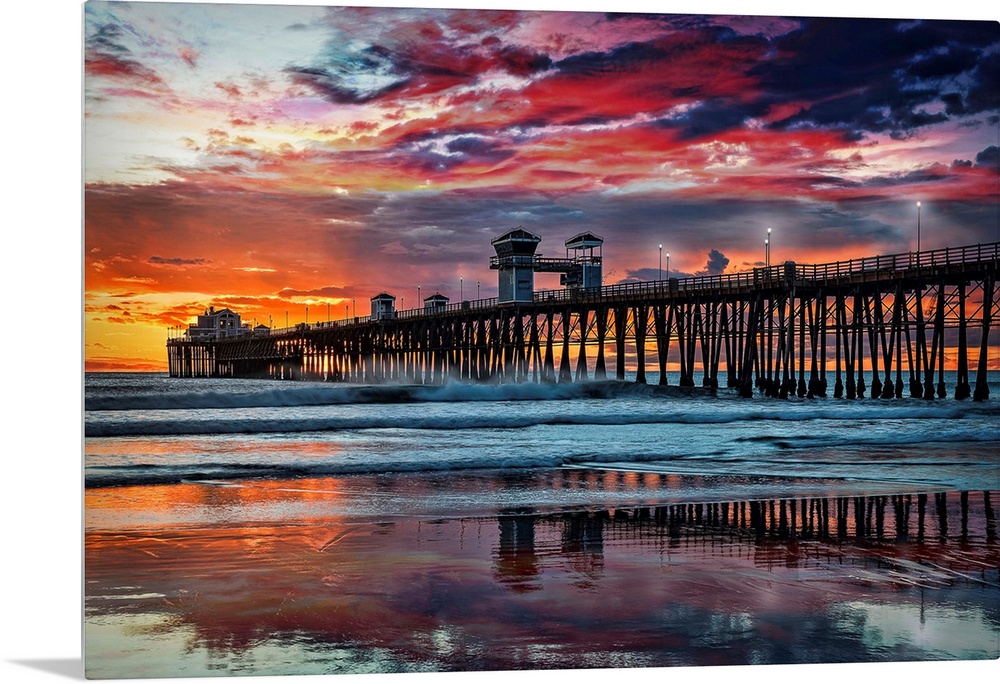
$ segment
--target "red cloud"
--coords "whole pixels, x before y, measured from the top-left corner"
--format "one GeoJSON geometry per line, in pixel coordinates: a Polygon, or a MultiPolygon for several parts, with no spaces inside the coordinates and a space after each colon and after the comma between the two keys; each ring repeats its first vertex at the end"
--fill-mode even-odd
{"type": "Polygon", "coordinates": [[[229,97],[234,98],[238,98],[242,96],[242,93],[239,87],[234,84],[229,83],[215,82],[214,87],[221,90],[229,97]]]}
{"type": "Polygon", "coordinates": [[[198,51],[188,46],[182,46],[178,49],[178,53],[182,60],[191,68],[195,68],[197,60],[200,54],[198,51]]]}
{"type": "Polygon", "coordinates": [[[719,98],[734,98],[740,102],[754,97],[757,83],[747,72],[767,46],[757,41],[710,42],[698,34],[678,34],[642,45],[631,45],[612,53],[579,56],[556,65],[552,75],[538,79],[521,93],[530,103],[530,109],[521,113],[526,119],[536,121],[540,119],[553,123],[571,123],[589,120],[628,118],[640,112],[661,115],[678,105],[719,98]]]}
{"type": "Polygon", "coordinates": [[[164,81],[151,69],[135,61],[107,55],[94,51],[88,51],[85,61],[85,72],[90,76],[132,81],[144,85],[161,87],[165,85],[164,81]]]}

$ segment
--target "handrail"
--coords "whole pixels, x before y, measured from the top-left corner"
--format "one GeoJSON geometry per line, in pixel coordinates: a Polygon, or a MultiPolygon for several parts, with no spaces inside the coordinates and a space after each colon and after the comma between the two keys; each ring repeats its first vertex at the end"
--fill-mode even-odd
{"type": "Polygon", "coordinates": [[[929,251],[867,257],[816,265],[796,265],[796,277],[808,277],[812,279],[824,279],[873,271],[899,271],[917,268],[934,267],[964,263],[997,260],[1000,256],[1000,243],[989,243],[960,247],[952,247],[929,251]]]}

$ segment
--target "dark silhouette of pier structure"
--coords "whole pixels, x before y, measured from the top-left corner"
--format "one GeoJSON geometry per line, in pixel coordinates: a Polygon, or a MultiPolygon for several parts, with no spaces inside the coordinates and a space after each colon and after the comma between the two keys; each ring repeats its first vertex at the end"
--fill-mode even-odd
{"type": "Polygon", "coordinates": [[[498,516],[499,540],[494,553],[495,576],[515,593],[540,588],[542,558],[553,559],[552,540],[558,538],[561,555],[579,572],[598,580],[604,571],[604,554],[609,546],[692,550],[711,555],[738,555],[748,557],[759,567],[807,567],[820,562],[880,569],[881,580],[902,585],[932,587],[961,582],[995,584],[998,558],[998,528],[995,491],[938,491],[918,494],[764,499],[745,501],[666,503],[621,508],[551,513],[523,510],[507,511],[498,516]],[[845,553],[845,547],[856,547],[861,553],[845,553]]]}
{"type": "Polygon", "coordinates": [[[439,295],[421,308],[396,311],[385,293],[373,299],[373,315],[259,331],[221,339],[197,339],[187,335],[167,339],[169,374],[176,377],[226,377],[318,380],[331,382],[437,384],[453,381],[488,383],[555,382],[615,379],[647,383],[647,372],[666,385],[668,368],[679,369],[680,387],[731,388],[744,397],[759,392],[774,397],[946,397],[945,367],[958,372],[952,392],[955,398],[988,399],[987,368],[993,320],[998,310],[997,274],[1000,263],[1000,242],[814,264],[785,263],[738,273],[601,286],[601,238],[586,233],[566,241],[566,259],[544,259],[533,252],[540,238],[519,227],[494,240],[491,267],[499,272],[499,297],[443,304],[439,295]],[[534,291],[533,272],[560,272],[565,289],[534,291]]]}

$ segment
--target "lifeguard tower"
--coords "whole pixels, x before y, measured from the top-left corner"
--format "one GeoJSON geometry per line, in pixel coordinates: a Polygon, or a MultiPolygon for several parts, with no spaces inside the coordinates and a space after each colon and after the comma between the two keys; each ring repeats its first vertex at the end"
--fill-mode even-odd
{"type": "Polygon", "coordinates": [[[527,231],[522,227],[518,227],[490,241],[497,253],[490,261],[490,268],[498,271],[498,304],[520,303],[531,303],[533,299],[534,267],[536,258],[535,253],[540,237],[527,231]]]}
{"type": "Polygon", "coordinates": [[[498,271],[498,304],[531,303],[534,298],[534,272],[560,273],[560,283],[571,290],[584,290],[599,289],[602,284],[602,256],[603,238],[590,232],[580,233],[565,242],[566,258],[544,258],[535,252],[540,241],[540,237],[518,227],[492,240],[496,255],[490,259],[490,268],[498,271]]]}
{"type": "Polygon", "coordinates": [[[597,289],[602,286],[602,254],[603,238],[592,233],[586,232],[577,235],[566,241],[565,245],[567,258],[571,263],[572,268],[563,273],[560,278],[560,284],[572,289],[579,288],[586,290],[597,289]]]}

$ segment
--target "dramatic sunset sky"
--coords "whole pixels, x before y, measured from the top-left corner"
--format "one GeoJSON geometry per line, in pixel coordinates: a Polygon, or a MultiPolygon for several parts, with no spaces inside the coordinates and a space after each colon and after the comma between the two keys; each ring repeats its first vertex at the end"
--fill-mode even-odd
{"type": "MultiPolygon", "coordinates": [[[[229,306],[250,322],[300,322],[342,318],[352,298],[366,315],[370,296],[388,290],[405,309],[438,290],[457,302],[462,281],[466,299],[496,294],[496,272],[488,270],[491,238],[518,225],[542,236],[541,254],[561,257],[565,239],[585,230],[604,236],[605,283],[657,278],[661,243],[673,276],[742,271],[763,263],[765,229],[773,228],[772,261],[821,262],[917,248],[917,201],[921,201],[921,247],[931,249],[1000,240],[1000,25],[993,21],[823,19],[678,15],[88,2],[84,10],[84,255],[85,359],[87,370],[163,369],[168,328],[187,325],[203,308],[229,306]]],[[[537,277],[536,288],[558,287],[558,277],[537,277]]]]}

